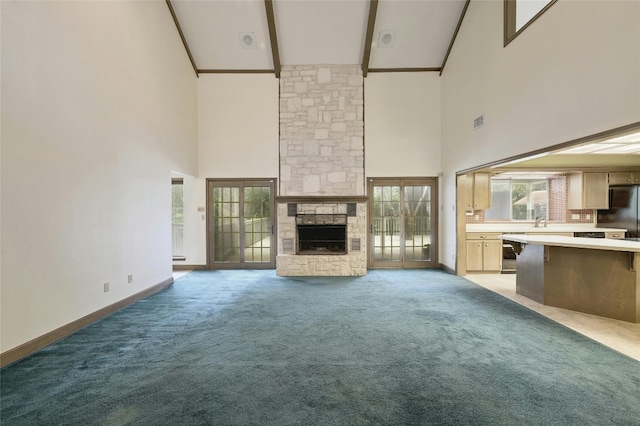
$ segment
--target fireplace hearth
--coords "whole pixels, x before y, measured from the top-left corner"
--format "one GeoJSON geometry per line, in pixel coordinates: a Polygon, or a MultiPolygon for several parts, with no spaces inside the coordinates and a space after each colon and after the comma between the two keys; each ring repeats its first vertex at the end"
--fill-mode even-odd
{"type": "Polygon", "coordinates": [[[347,215],[341,214],[302,214],[296,216],[296,223],[298,244],[296,253],[299,255],[342,255],[347,254],[347,215]]]}

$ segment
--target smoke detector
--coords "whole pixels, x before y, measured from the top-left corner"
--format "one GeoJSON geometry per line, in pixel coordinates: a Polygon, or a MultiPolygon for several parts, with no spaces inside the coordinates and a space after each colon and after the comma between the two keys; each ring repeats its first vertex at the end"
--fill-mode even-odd
{"type": "Polygon", "coordinates": [[[395,42],[395,31],[393,30],[381,30],[379,33],[378,39],[378,43],[377,47],[382,48],[389,48],[393,46],[395,42]]]}
{"type": "Polygon", "coordinates": [[[256,41],[255,34],[254,32],[240,32],[239,35],[240,41],[242,48],[249,49],[255,49],[257,45],[256,41]]]}

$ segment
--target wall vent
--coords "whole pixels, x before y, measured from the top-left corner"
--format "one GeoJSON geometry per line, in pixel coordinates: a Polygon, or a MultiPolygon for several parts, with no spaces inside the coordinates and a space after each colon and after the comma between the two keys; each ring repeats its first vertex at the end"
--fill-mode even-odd
{"type": "Polygon", "coordinates": [[[352,238],[351,241],[351,250],[354,251],[360,251],[361,249],[361,239],[359,238],[352,238]]]}
{"type": "Polygon", "coordinates": [[[474,119],[474,123],[473,126],[474,130],[484,125],[484,114],[481,115],[474,119]]]}
{"type": "Polygon", "coordinates": [[[291,238],[285,238],[282,240],[283,246],[283,251],[286,252],[293,252],[294,248],[293,239],[291,238]]]}

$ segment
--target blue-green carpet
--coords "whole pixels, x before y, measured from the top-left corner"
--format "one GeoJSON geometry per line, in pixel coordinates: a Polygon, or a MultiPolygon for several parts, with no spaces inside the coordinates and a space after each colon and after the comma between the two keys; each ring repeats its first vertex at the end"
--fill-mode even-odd
{"type": "Polygon", "coordinates": [[[397,425],[405,424],[496,425],[640,425],[640,363],[574,332],[462,278],[439,271],[411,270],[373,270],[364,278],[280,278],[272,271],[193,271],[166,290],[141,301],[0,371],[1,421],[3,425],[397,425]]]}

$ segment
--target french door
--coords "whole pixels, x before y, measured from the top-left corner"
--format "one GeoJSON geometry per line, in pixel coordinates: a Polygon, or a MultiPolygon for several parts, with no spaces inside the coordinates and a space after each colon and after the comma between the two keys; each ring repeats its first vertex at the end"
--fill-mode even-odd
{"type": "Polygon", "coordinates": [[[227,180],[207,179],[207,256],[209,269],[266,269],[275,268],[276,243],[274,226],[275,198],[275,179],[235,179],[227,180]]]}
{"type": "Polygon", "coordinates": [[[371,267],[422,268],[433,268],[438,267],[437,249],[438,245],[437,234],[437,178],[378,179],[373,177],[369,182],[369,263],[371,267]]]}

